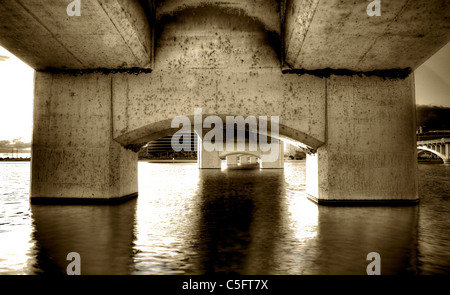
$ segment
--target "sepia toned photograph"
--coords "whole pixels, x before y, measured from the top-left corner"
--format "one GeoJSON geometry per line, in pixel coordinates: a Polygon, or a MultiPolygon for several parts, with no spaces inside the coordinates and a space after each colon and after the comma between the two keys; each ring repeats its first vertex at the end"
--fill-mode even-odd
{"type": "Polygon", "coordinates": [[[6,276],[136,275],[174,277],[173,290],[216,293],[240,290],[264,294],[286,294],[274,287],[277,276],[286,276],[293,280],[306,276],[417,276],[450,275],[450,0],[4,0],[0,0],[0,274],[6,276]]]}

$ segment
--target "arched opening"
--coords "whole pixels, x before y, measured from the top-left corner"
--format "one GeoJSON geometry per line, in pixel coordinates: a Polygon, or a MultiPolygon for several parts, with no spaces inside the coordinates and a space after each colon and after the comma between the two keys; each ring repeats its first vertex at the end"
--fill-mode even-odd
{"type": "Polygon", "coordinates": [[[200,68],[209,69],[238,68],[255,68],[280,67],[281,55],[281,43],[280,26],[276,19],[270,19],[271,11],[257,15],[248,11],[248,7],[237,4],[233,5],[222,5],[213,1],[206,3],[187,3],[180,7],[171,7],[170,2],[166,8],[162,6],[157,16],[155,32],[155,68],[160,69],[200,68]]]}
{"type": "Polygon", "coordinates": [[[426,147],[419,146],[417,149],[418,155],[418,162],[421,163],[440,163],[440,164],[445,162],[445,158],[444,155],[443,155],[438,152],[426,147]]]}

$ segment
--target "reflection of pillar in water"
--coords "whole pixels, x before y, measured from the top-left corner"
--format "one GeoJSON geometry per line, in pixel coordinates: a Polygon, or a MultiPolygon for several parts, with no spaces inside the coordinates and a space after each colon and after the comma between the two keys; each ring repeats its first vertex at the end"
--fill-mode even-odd
{"type": "Polygon", "coordinates": [[[34,229],[33,233],[35,257],[36,261],[32,267],[37,273],[54,274],[66,274],[66,269],[70,261],[67,260],[67,254],[71,252],[79,252],[81,259],[81,275],[126,275],[130,274],[133,256],[133,250],[132,246],[135,239],[134,233],[135,223],[136,200],[131,200],[120,205],[114,206],[73,206],[31,205],[32,219],[34,229]]]}

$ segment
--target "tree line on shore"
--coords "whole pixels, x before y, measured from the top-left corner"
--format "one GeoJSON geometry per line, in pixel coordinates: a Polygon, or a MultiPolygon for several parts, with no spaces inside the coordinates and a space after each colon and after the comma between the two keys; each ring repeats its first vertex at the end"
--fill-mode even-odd
{"type": "Polygon", "coordinates": [[[450,130],[450,108],[448,107],[437,106],[425,105],[416,105],[416,124],[417,128],[423,126],[423,131],[440,130],[450,130]]]}

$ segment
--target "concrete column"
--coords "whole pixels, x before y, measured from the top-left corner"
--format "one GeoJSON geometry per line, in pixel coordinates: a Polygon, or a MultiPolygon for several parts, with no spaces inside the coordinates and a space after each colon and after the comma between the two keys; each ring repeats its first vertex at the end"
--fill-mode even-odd
{"type": "Polygon", "coordinates": [[[450,144],[447,143],[443,145],[444,149],[443,154],[444,154],[446,158],[444,160],[444,164],[450,164],[450,144]]]}
{"type": "Polygon", "coordinates": [[[250,158],[251,157],[247,155],[243,155],[241,156],[240,157],[240,163],[243,164],[247,164],[251,163],[250,158]]]}
{"type": "Polygon", "coordinates": [[[220,169],[221,167],[221,161],[219,155],[219,151],[206,151],[204,148],[202,138],[201,136],[198,136],[198,159],[199,169],[220,169]]]}
{"type": "Polygon", "coordinates": [[[103,74],[85,74],[77,76],[66,74],[56,74],[36,72],[35,81],[34,114],[31,184],[31,201],[35,203],[45,202],[86,203],[108,203],[122,201],[137,196],[138,187],[137,176],[137,153],[126,149],[112,139],[112,130],[111,77],[103,74]]]}
{"type": "Polygon", "coordinates": [[[283,169],[284,167],[284,145],[283,141],[280,140],[279,142],[278,155],[277,160],[272,162],[266,162],[261,159],[261,168],[264,169],[283,169]]]}
{"type": "Polygon", "coordinates": [[[397,203],[406,204],[416,203],[418,199],[415,124],[415,106],[413,77],[402,79],[386,79],[375,77],[357,77],[331,76],[327,82],[327,109],[326,144],[318,149],[316,154],[307,156],[307,191],[311,198],[320,204],[379,203],[393,204],[397,203]]]}
{"type": "Polygon", "coordinates": [[[228,156],[226,157],[227,165],[237,165],[237,163],[238,159],[236,155],[230,155],[232,156],[228,156]]]}
{"type": "Polygon", "coordinates": [[[319,159],[318,161],[319,155],[320,154],[317,153],[313,154],[307,154],[306,157],[306,192],[309,198],[315,201],[319,200],[319,183],[318,185],[319,177],[319,172],[318,167],[319,159]]]}
{"type": "Polygon", "coordinates": [[[251,156],[250,159],[250,163],[258,163],[258,158],[253,156],[251,156]]]}

